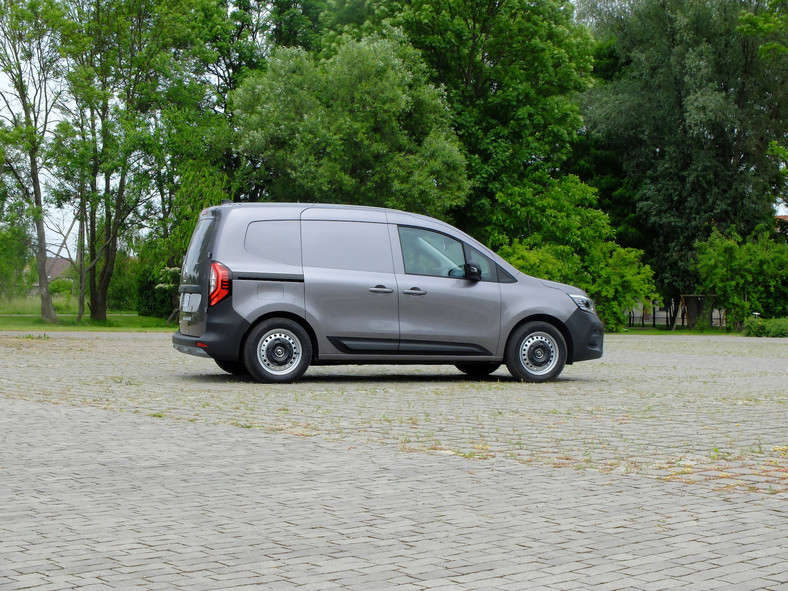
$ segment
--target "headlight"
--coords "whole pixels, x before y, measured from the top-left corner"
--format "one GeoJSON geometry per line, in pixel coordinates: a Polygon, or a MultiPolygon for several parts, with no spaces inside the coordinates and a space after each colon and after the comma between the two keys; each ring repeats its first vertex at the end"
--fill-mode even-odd
{"type": "Polygon", "coordinates": [[[595,306],[592,300],[588,297],[584,295],[574,294],[569,294],[569,295],[579,308],[583,310],[591,313],[595,313],[595,306]]]}

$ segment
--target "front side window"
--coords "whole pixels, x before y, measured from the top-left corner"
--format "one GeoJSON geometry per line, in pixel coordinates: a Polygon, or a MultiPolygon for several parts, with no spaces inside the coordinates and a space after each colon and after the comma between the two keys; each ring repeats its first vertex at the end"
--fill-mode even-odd
{"type": "Polygon", "coordinates": [[[464,276],[465,257],[463,243],[444,234],[423,229],[401,226],[399,230],[400,240],[405,268],[405,272],[409,274],[443,277],[460,277],[464,276]]]}

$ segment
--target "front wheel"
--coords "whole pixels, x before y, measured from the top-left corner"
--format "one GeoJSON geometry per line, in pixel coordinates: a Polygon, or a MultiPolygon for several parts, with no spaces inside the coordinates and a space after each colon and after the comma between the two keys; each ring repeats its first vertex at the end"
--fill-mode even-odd
{"type": "Polygon", "coordinates": [[[507,367],[513,376],[518,379],[529,382],[543,382],[556,378],[562,371],[565,365],[567,357],[567,349],[565,339],[559,330],[549,323],[536,321],[527,323],[515,330],[506,346],[505,359],[507,367]]]}
{"type": "Polygon", "coordinates": [[[303,375],[308,368],[312,355],[312,346],[309,336],[299,324],[291,320],[282,318],[272,318],[261,323],[250,332],[244,347],[245,364],[251,375],[260,382],[285,383],[294,381],[303,375]]]}

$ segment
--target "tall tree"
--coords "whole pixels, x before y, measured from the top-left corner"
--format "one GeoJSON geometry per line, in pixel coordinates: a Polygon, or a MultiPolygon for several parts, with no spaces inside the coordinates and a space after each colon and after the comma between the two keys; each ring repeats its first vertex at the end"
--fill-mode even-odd
{"type": "Polygon", "coordinates": [[[440,2],[432,0],[401,0],[393,23],[402,27],[415,47],[422,51],[434,82],[444,87],[452,110],[453,124],[463,146],[473,187],[468,202],[458,213],[458,224],[498,246],[514,239],[496,219],[499,194],[515,195],[524,186],[537,191],[548,191],[543,174],[555,175],[560,164],[569,154],[570,142],[582,124],[574,94],[588,87],[591,69],[591,39],[584,28],[574,23],[572,4],[564,0],[451,0],[440,2]]]}
{"type": "Polygon", "coordinates": [[[52,322],[57,321],[50,292],[46,267],[47,247],[44,213],[45,200],[44,191],[45,176],[48,163],[46,148],[55,123],[54,112],[61,93],[59,71],[61,60],[58,32],[61,24],[62,12],[54,0],[0,0],[0,74],[0,172],[15,189],[26,205],[35,227],[36,266],[41,300],[41,315],[44,320],[52,322]]]}
{"type": "Polygon", "coordinates": [[[446,105],[439,90],[429,84],[417,53],[404,43],[369,37],[360,41],[345,40],[333,57],[317,58],[300,49],[282,49],[274,53],[265,70],[248,78],[235,95],[236,119],[239,130],[239,151],[247,157],[255,180],[266,199],[288,201],[342,202],[395,207],[444,217],[450,207],[460,205],[467,190],[464,160],[448,121],[446,105]]]}
{"type": "Polygon", "coordinates": [[[625,3],[613,1],[583,3],[599,39],[609,42],[618,67],[611,81],[589,92],[585,112],[587,124],[604,149],[612,150],[621,160],[631,190],[635,192],[637,216],[646,242],[647,259],[656,272],[657,284],[664,297],[671,298],[694,291],[697,277],[693,270],[695,243],[708,237],[713,228],[732,228],[745,236],[772,217],[775,198],[785,190],[785,181],[768,153],[769,142],[785,136],[788,125],[788,70],[759,59],[757,43],[738,29],[741,11],[758,12],[765,6],[760,0],[722,0],[714,2],[685,2],[681,0],[635,0],[625,3]]]}
{"type": "Polygon", "coordinates": [[[107,296],[114,272],[119,242],[124,232],[144,224],[153,212],[170,211],[171,205],[173,161],[161,149],[162,136],[171,119],[177,119],[177,108],[202,88],[183,80],[178,58],[188,28],[184,24],[190,7],[177,1],[160,3],[155,0],[113,0],[109,2],[95,2],[91,0],[65,0],[71,28],[65,37],[64,50],[68,63],[68,100],[61,101],[63,118],[57,129],[58,179],[55,190],[61,202],[74,204],[80,218],[79,247],[82,282],[89,292],[91,320],[106,320],[107,296]]]}
{"type": "MultiPolygon", "coordinates": [[[[783,71],[788,68],[788,0],[766,0],[766,10],[754,12],[743,12],[741,19],[740,32],[756,40],[759,44],[759,53],[762,59],[767,60],[773,67],[783,71]]],[[[783,130],[782,136],[772,141],[769,148],[770,154],[781,161],[780,171],[788,180],[788,130],[783,130]]],[[[777,195],[778,201],[784,208],[788,206],[788,197],[783,193],[777,195]]]]}

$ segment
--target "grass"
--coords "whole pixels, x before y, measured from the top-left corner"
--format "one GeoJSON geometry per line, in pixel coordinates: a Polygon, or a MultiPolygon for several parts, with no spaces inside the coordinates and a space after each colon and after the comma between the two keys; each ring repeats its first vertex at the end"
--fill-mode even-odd
{"type": "Polygon", "coordinates": [[[103,322],[93,321],[86,317],[77,324],[75,315],[58,315],[59,321],[55,323],[46,322],[37,316],[19,315],[5,315],[0,311],[0,330],[17,331],[44,331],[48,332],[61,331],[106,331],[173,332],[177,331],[177,325],[173,323],[167,325],[165,319],[140,316],[133,314],[108,314],[108,320],[103,322]]]}
{"type": "Polygon", "coordinates": [[[133,312],[109,311],[107,320],[103,322],[89,320],[89,311],[84,314],[81,322],[76,323],[77,307],[76,298],[64,298],[55,296],[54,305],[59,321],[55,323],[45,322],[40,316],[40,300],[36,298],[20,298],[0,301],[0,330],[25,331],[112,331],[175,332],[177,324],[166,325],[166,319],[140,316],[133,312]]]}
{"type": "Polygon", "coordinates": [[[694,334],[721,335],[733,335],[742,334],[735,331],[730,331],[725,327],[697,327],[691,330],[687,327],[677,326],[674,331],[671,327],[659,326],[657,328],[651,327],[628,327],[617,333],[607,333],[610,334],[626,334],[649,335],[694,334]]]}

